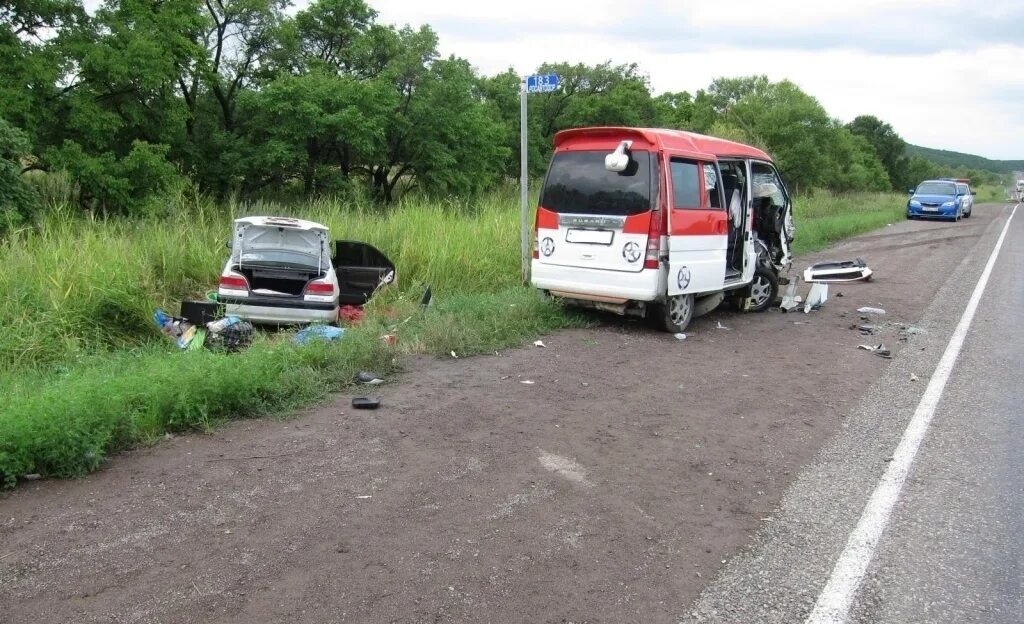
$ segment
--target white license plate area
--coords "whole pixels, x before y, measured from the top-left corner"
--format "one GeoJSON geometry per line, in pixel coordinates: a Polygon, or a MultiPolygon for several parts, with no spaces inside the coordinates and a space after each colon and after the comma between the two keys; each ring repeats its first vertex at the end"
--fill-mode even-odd
{"type": "Polygon", "coordinates": [[[614,232],[607,230],[600,230],[578,229],[567,229],[566,238],[566,242],[572,243],[610,245],[614,237],[614,232]]]}
{"type": "Polygon", "coordinates": [[[937,212],[939,207],[935,206],[923,206],[922,209],[923,211],[932,212],[937,212]]]}

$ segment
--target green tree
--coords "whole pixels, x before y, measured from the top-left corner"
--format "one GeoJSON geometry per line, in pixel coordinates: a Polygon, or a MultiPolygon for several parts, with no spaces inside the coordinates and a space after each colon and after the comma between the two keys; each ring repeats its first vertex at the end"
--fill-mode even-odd
{"type": "Polygon", "coordinates": [[[865,138],[871,145],[891,179],[895,182],[898,172],[898,167],[905,151],[906,143],[895,131],[890,124],[884,122],[872,115],[862,115],[857,117],[846,126],[853,133],[865,138]]]}
{"type": "Polygon", "coordinates": [[[38,206],[38,198],[34,190],[23,178],[24,161],[30,151],[30,145],[27,137],[23,132],[8,123],[0,116],[0,233],[9,225],[16,225],[32,215],[38,206]]]}

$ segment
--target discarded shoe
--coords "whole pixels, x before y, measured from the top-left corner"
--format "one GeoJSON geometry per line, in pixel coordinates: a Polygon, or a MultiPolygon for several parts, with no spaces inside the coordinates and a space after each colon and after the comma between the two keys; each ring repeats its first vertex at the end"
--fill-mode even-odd
{"type": "Polygon", "coordinates": [[[378,385],[383,383],[384,379],[375,373],[367,371],[360,371],[356,376],[356,382],[361,384],[370,385],[378,385]]]}

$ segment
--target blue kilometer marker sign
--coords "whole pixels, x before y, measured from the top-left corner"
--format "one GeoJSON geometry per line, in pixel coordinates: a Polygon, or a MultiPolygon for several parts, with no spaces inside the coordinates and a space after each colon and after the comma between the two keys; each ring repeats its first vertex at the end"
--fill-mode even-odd
{"type": "Polygon", "coordinates": [[[551,92],[559,88],[560,82],[559,76],[555,74],[550,74],[546,75],[536,75],[528,76],[526,88],[527,93],[551,92]]]}

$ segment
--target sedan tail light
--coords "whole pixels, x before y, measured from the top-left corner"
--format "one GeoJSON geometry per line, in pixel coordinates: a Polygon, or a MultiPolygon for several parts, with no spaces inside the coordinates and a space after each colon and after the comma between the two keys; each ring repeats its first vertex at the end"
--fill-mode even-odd
{"type": "Polygon", "coordinates": [[[328,281],[313,281],[307,284],[305,291],[306,295],[329,296],[333,296],[335,292],[335,288],[333,283],[328,281]]]}
{"type": "Polygon", "coordinates": [[[247,280],[243,275],[232,273],[233,274],[221,275],[219,283],[219,287],[223,289],[232,290],[243,290],[248,291],[249,287],[247,280]]]}

